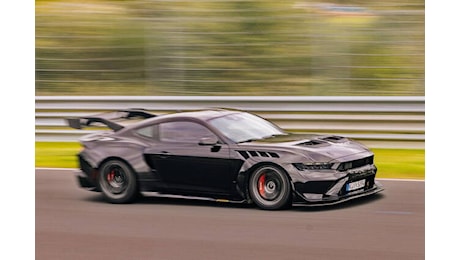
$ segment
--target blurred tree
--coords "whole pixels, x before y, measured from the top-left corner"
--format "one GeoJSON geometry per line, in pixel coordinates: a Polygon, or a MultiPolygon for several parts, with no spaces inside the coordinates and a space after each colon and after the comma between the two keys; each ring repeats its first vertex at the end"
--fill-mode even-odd
{"type": "Polygon", "coordinates": [[[403,95],[424,95],[424,1],[420,0],[373,2],[358,0],[304,2],[291,0],[283,1],[248,0],[234,1],[138,1],[92,0],[81,2],[74,0],[55,0],[51,1],[36,1],[36,95],[43,95],[403,95]]]}

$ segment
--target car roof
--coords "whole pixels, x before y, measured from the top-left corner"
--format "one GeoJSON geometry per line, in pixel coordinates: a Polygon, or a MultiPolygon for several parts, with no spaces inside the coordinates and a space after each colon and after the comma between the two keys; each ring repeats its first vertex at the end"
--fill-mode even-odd
{"type": "Polygon", "coordinates": [[[129,128],[142,126],[150,124],[156,121],[160,122],[164,120],[175,119],[181,120],[184,119],[192,119],[202,121],[204,122],[214,118],[236,113],[242,113],[242,111],[235,110],[221,109],[207,109],[203,110],[195,111],[179,112],[175,112],[167,114],[158,115],[152,118],[147,119],[136,122],[131,123],[124,126],[129,128]]]}
{"type": "Polygon", "coordinates": [[[206,110],[193,111],[183,112],[177,112],[169,114],[159,115],[157,118],[193,118],[199,119],[205,121],[230,114],[239,113],[241,113],[241,111],[222,109],[208,109],[206,110]]]}

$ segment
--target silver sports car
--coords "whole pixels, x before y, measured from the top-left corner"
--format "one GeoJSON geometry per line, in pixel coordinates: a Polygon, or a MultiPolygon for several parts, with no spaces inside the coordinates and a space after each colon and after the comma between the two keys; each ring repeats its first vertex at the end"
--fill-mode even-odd
{"type": "Polygon", "coordinates": [[[321,205],[340,203],[351,199],[374,194],[384,189],[375,179],[377,169],[374,163],[374,154],[367,148],[361,144],[345,137],[334,135],[302,135],[287,133],[274,124],[256,115],[246,112],[222,109],[217,109],[159,115],[155,115],[141,109],[131,109],[105,113],[86,117],[67,119],[70,126],[79,129],[93,125],[105,125],[106,130],[84,136],[80,140],[84,148],[78,155],[80,170],[77,175],[80,186],[89,190],[100,191],[110,203],[126,203],[134,201],[141,192],[149,191],[164,194],[197,197],[230,202],[253,203],[262,209],[274,210],[288,207],[294,204],[321,205]]]}

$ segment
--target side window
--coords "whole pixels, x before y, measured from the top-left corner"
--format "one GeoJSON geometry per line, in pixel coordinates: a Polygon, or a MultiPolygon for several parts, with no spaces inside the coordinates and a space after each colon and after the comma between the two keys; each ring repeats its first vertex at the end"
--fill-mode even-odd
{"type": "Polygon", "coordinates": [[[197,144],[201,138],[208,137],[213,137],[215,136],[210,130],[203,126],[197,123],[184,121],[180,121],[176,122],[171,122],[160,124],[159,132],[160,136],[160,141],[167,142],[171,142],[192,143],[197,144]]]}
{"type": "Polygon", "coordinates": [[[153,139],[157,139],[158,137],[158,125],[153,125],[149,126],[146,127],[142,128],[141,128],[136,131],[137,133],[138,134],[145,137],[153,139]]]}

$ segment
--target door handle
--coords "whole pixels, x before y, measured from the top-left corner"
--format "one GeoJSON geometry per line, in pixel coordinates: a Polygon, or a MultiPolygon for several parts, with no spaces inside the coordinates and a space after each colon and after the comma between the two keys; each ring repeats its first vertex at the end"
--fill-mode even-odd
{"type": "Polygon", "coordinates": [[[167,151],[161,151],[160,156],[159,157],[163,159],[166,158],[168,158],[170,153],[167,151]]]}

